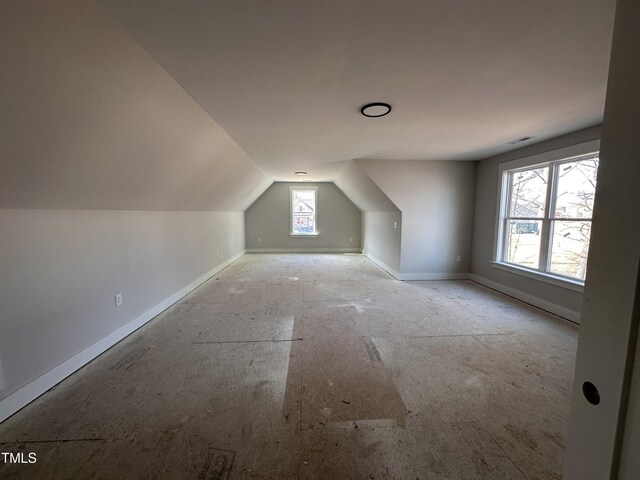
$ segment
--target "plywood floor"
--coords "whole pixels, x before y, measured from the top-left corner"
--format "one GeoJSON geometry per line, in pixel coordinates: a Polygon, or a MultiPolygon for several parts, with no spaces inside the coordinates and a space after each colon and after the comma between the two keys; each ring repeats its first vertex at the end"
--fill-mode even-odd
{"type": "Polygon", "coordinates": [[[468,281],[398,282],[360,255],[251,255],[246,256],[0,426],[0,448],[7,452],[36,452],[37,464],[0,467],[1,478],[194,479],[560,479],[578,332],[575,325],[468,281]]]}

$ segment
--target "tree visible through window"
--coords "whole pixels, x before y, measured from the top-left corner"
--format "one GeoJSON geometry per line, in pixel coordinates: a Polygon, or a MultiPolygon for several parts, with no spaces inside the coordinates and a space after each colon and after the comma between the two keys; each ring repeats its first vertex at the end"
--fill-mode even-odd
{"type": "Polygon", "coordinates": [[[316,204],[316,194],[317,190],[314,188],[306,188],[304,189],[291,189],[291,220],[292,224],[291,231],[291,235],[317,235],[316,204]]]}
{"type": "Polygon", "coordinates": [[[557,161],[537,166],[505,171],[503,178],[507,186],[503,190],[505,196],[502,200],[501,231],[501,242],[498,260],[532,269],[581,280],[585,279],[599,158],[597,154],[590,155],[557,161]]]}

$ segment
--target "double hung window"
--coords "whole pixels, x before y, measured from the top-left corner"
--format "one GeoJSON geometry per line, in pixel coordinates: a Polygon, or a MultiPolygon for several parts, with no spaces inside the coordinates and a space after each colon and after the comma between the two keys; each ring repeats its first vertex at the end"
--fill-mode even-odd
{"type": "Polygon", "coordinates": [[[568,279],[572,281],[584,282],[586,272],[599,158],[597,152],[590,153],[502,171],[502,181],[500,211],[496,257],[497,262],[568,279]]]}

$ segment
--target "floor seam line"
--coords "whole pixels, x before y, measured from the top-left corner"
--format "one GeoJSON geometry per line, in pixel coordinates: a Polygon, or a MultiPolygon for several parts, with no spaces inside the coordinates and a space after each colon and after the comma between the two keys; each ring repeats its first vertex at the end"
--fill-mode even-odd
{"type": "Polygon", "coordinates": [[[290,342],[303,341],[303,338],[296,338],[294,339],[286,339],[264,340],[248,340],[226,341],[209,341],[191,342],[192,345],[213,344],[226,344],[249,343],[273,343],[290,342]]]}
{"type": "Polygon", "coordinates": [[[28,440],[22,441],[4,442],[0,442],[0,445],[14,445],[21,444],[44,443],[56,443],[79,442],[85,442],[106,441],[106,438],[82,438],[78,439],[59,439],[55,440],[51,439],[47,440],[28,440]]]}
{"type": "Polygon", "coordinates": [[[487,430],[485,430],[492,440],[498,447],[512,464],[520,473],[525,480],[528,480],[528,478],[520,468],[496,440],[491,432],[487,430]]]}
{"type": "Polygon", "coordinates": [[[433,338],[454,337],[467,337],[490,336],[498,336],[513,335],[510,333],[498,333],[492,334],[486,333],[488,334],[462,334],[440,335],[436,335],[410,336],[407,338],[433,338]]]}

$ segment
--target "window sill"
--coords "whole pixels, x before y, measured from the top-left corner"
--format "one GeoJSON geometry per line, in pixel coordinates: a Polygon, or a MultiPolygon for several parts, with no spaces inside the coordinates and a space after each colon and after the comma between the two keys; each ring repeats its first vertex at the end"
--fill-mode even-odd
{"type": "Polygon", "coordinates": [[[313,237],[318,237],[318,234],[296,234],[290,233],[289,237],[290,236],[292,238],[305,238],[310,237],[315,238],[313,237]]]}
{"type": "Polygon", "coordinates": [[[503,262],[491,261],[492,267],[512,273],[524,276],[542,282],[558,286],[576,292],[582,293],[584,289],[584,283],[576,280],[576,281],[563,277],[547,273],[532,270],[503,262]]]}

